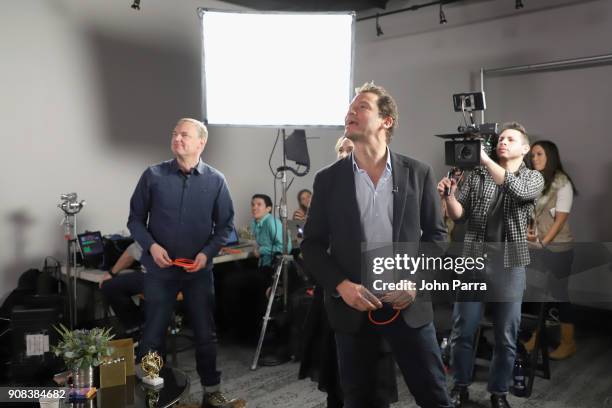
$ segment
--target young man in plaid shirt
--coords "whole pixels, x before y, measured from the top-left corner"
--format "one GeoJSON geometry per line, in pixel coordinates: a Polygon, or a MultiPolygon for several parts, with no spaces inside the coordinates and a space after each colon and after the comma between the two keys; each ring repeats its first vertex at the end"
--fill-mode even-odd
{"type": "MultiPolygon", "coordinates": [[[[494,308],[492,317],[495,337],[495,347],[488,380],[488,390],[491,394],[491,407],[496,408],[509,408],[506,396],[515,360],[517,336],[520,323],[522,297],[525,286],[525,268],[530,262],[526,239],[528,223],[536,199],[543,189],[544,179],[538,171],[528,169],[523,162],[523,158],[530,150],[528,137],[523,126],[515,122],[502,125],[496,151],[498,159],[497,163],[481,150],[481,166],[472,171],[458,193],[455,181],[444,177],[438,185],[438,190],[446,203],[448,214],[456,223],[467,222],[467,231],[465,237],[464,256],[483,257],[487,260],[484,275],[488,283],[486,299],[494,308]],[[444,195],[445,187],[450,189],[450,195],[444,195]]],[[[481,318],[483,302],[458,298],[453,311],[453,333],[451,337],[454,386],[450,395],[456,407],[461,407],[468,398],[468,387],[472,379],[473,359],[473,339],[481,318]]]]}

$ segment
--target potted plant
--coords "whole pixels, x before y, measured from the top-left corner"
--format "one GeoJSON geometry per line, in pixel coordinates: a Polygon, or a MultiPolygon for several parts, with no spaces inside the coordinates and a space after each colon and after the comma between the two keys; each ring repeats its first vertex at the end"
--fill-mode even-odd
{"type": "Polygon", "coordinates": [[[59,328],[55,327],[61,338],[57,346],[53,347],[52,349],[56,356],[61,356],[69,369],[72,370],[73,378],[73,386],[76,388],[92,387],[94,378],[93,373],[93,369],[101,364],[106,357],[111,357],[112,349],[108,342],[115,336],[110,334],[111,329],[94,328],[90,330],[70,330],[60,323],[59,328]]]}

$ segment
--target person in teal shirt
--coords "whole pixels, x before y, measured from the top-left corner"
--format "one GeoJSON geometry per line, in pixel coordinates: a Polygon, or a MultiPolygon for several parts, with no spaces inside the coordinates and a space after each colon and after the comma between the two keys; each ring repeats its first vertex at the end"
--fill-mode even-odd
{"type": "MultiPolygon", "coordinates": [[[[258,265],[260,268],[267,267],[272,268],[275,253],[282,253],[283,249],[282,234],[282,225],[280,221],[271,214],[273,204],[271,199],[268,195],[262,194],[256,194],[252,196],[251,205],[251,211],[253,218],[250,228],[256,240],[258,248],[254,251],[259,260],[258,265]]],[[[288,240],[288,252],[292,250],[290,240],[288,240]]]]}
{"type": "Polygon", "coordinates": [[[225,322],[232,322],[231,333],[242,339],[255,339],[259,333],[261,320],[266,310],[267,302],[266,291],[271,285],[274,273],[274,254],[282,252],[282,226],[279,220],[275,218],[270,214],[272,210],[272,202],[269,196],[262,194],[255,194],[251,200],[251,211],[253,218],[250,228],[257,242],[257,247],[254,252],[258,259],[257,268],[240,265],[236,265],[231,269],[223,271],[217,282],[223,289],[224,295],[221,309],[225,322]]]}
{"type": "MultiPolygon", "coordinates": [[[[251,200],[251,211],[253,218],[250,227],[257,243],[255,254],[259,259],[258,264],[258,270],[254,277],[250,277],[252,287],[261,294],[252,304],[252,309],[256,311],[256,315],[263,316],[265,312],[271,289],[275,270],[275,254],[283,252],[282,222],[271,214],[273,207],[272,199],[266,194],[254,194],[251,200]]],[[[290,360],[289,346],[289,325],[278,325],[274,322],[268,329],[275,335],[270,336],[275,340],[265,342],[260,361],[260,365],[278,365],[290,360]]],[[[288,240],[288,252],[292,251],[290,238],[288,240]]],[[[284,291],[279,288],[277,294],[284,291]]]]}

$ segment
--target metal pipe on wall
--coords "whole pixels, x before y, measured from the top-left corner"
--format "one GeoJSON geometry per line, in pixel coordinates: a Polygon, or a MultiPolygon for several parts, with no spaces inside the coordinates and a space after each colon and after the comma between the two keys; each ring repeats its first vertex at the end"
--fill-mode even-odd
{"type": "MultiPolygon", "coordinates": [[[[571,69],[601,65],[612,64],[612,54],[594,56],[570,59],[525,65],[488,69],[481,67],[480,71],[481,91],[484,92],[485,86],[484,87],[485,75],[492,76],[514,75],[516,74],[542,71],[571,69]]],[[[483,124],[485,120],[484,111],[481,111],[481,120],[483,124]]]]}

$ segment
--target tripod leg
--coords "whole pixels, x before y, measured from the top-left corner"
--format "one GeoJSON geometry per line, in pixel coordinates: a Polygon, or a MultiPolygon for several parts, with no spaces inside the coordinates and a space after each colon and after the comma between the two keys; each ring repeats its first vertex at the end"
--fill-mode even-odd
{"type": "Polygon", "coordinates": [[[263,322],[255,354],[251,366],[251,370],[256,370],[262,347],[267,328],[268,322],[270,320],[270,316],[274,300],[278,285],[283,269],[285,261],[286,260],[282,259],[281,260],[277,267],[274,275],[274,279],[268,302],[266,311],[263,317],[263,322]]]}

